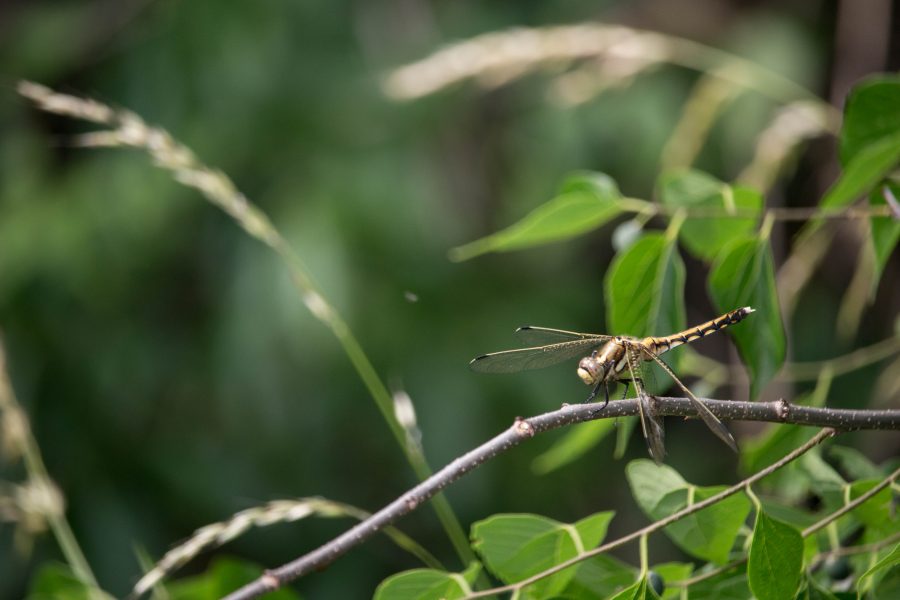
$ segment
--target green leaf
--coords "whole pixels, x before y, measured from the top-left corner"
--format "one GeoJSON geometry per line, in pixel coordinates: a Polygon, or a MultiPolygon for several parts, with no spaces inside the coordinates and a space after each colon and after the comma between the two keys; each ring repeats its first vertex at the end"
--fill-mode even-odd
{"type": "Polygon", "coordinates": [[[746,322],[727,330],[734,339],[743,361],[749,369],[751,382],[751,398],[756,398],[762,389],[782,366],[785,356],[785,337],[775,283],[773,259],[767,239],[753,237],[737,239],[725,248],[713,264],[709,278],[710,293],[718,310],[722,313],[744,306],[752,306],[757,312],[746,322]]]}
{"type": "MultiPolygon", "coordinates": [[[[664,531],[680,547],[694,556],[721,564],[726,562],[734,541],[750,510],[750,503],[743,494],[736,494],[666,527],[664,531]]],[[[668,516],[694,503],[704,500],[722,491],[725,487],[695,487],[690,485],[673,469],[665,465],[657,465],[648,459],[634,460],[626,468],[626,474],[633,495],[641,508],[651,519],[658,520],[668,516]]]]}
{"type": "MultiPolygon", "coordinates": [[[[693,513],[666,527],[664,531],[677,545],[693,556],[722,565],[727,562],[735,540],[751,509],[750,502],[742,492],[728,497],[698,512],[693,513]]],[[[691,499],[688,489],[672,492],[662,499],[659,506],[659,511],[653,518],[658,519],[687,507],[691,499]]],[[[723,491],[726,486],[693,487],[693,504],[702,501],[723,491]]]]}
{"type": "Polygon", "coordinates": [[[851,447],[835,445],[829,445],[827,448],[827,453],[829,457],[836,461],[842,471],[846,473],[851,479],[864,479],[879,478],[883,476],[882,470],[876,466],[863,454],[859,451],[851,447]]]}
{"type": "Polygon", "coordinates": [[[700,582],[691,586],[689,596],[690,600],[750,600],[752,597],[745,572],[741,570],[732,570],[725,573],[700,582]]]}
{"type": "Polygon", "coordinates": [[[834,208],[844,206],[866,194],[892,171],[900,159],[900,130],[891,135],[883,137],[861,148],[845,166],[844,171],[822,199],[820,206],[824,208],[834,208]]]}
{"type": "Polygon", "coordinates": [[[613,596],[610,600],[645,600],[648,598],[654,598],[657,596],[648,589],[646,578],[641,578],[640,580],[613,596]]]}
{"type": "MultiPolygon", "coordinates": [[[[849,512],[870,530],[887,535],[900,531],[900,519],[895,518],[893,506],[893,495],[889,485],[849,512]]],[[[851,501],[861,496],[880,483],[881,479],[874,479],[857,481],[851,484],[849,496],[851,501]]]]}
{"type": "Polygon", "coordinates": [[[638,459],[630,462],[626,467],[626,477],[632,490],[632,494],[645,514],[655,519],[659,511],[662,500],[669,494],[674,491],[686,489],[690,486],[675,469],[666,465],[659,465],[648,459],[638,459]]]}
{"type": "MultiPolygon", "coordinates": [[[[812,428],[789,424],[771,424],[756,437],[746,440],[742,443],[741,462],[741,472],[746,475],[757,472],[781,458],[813,437],[816,433],[812,428]]],[[[777,490],[778,495],[789,501],[797,501],[809,492],[809,479],[798,475],[799,466],[792,462],[761,481],[759,485],[768,490],[777,490]]],[[[798,399],[798,404],[805,404],[802,400],[798,399]]]]}
{"type": "Polygon", "coordinates": [[[616,216],[620,211],[618,204],[621,195],[614,181],[603,173],[587,173],[574,176],[565,183],[559,195],[535,209],[514,225],[489,236],[450,250],[450,260],[459,261],[467,260],[485,253],[518,250],[568,239],[598,228],[616,216]]]}
{"type": "Polygon", "coordinates": [[[690,218],[684,222],[679,232],[682,243],[695,255],[706,260],[712,260],[726,244],[736,237],[751,234],[756,227],[763,203],[762,196],[756,191],[742,187],[734,188],[702,172],[691,170],[681,170],[663,174],[658,183],[661,202],[668,207],[720,211],[724,213],[735,211],[754,211],[755,215],[748,218],[690,218]]]}
{"type": "Polygon", "coordinates": [[[880,572],[900,564],[900,543],[894,545],[892,549],[880,560],[861,575],[857,582],[857,588],[861,593],[867,590],[871,584],[871,579],[880,572]]]}
{"type": "Polygon", "coordinates": [[[611,332],[635,336],[660,335],[677,331],[685,328],[684,287],[685,269],[673,239],[659,233],[648,233],[626,251],[617,255],[612,262],[607,273],[604,287],[608,311],[608,326],[611,332]]]}
{"type": "MultiPolygon", "coordinates": [[[[220,598],[257,579],[263,572],[263,568],[251,563],[229,558],[220,558],[215,560],[210,568],[200,575],[179,580],[166,586],[169,596],[171,600],[212,600],[220,598]]],[[[267,594],[266,599],[270,597],[274,600],[290,600],[300,598],[297,593],[287,588],[283,588],[267,594]]]]}
{"type": "Polygon", "coordinates": [[[690,563],[672,562],[655,565],[651,569],[661,576],[666,585],[662,598],[667,599],[675,599],[681,597],[682,588],[669,585],[672,582],[680,581],[690,577],[694,569],[694,565],[690,563]]]}
{"type": "Polygon", "coordinates": [[[560,468],[577,459],[604,439],[615,427],[615,421],[611,419],[601,419],[576,425],[547,450],[535,458],[532,464],[532,470],[538,474],[545,474],[560,468]]]}
{"type": "MultiPolygon", "coordinates": [[[[900,219],[889,217],[872,217],[870,221],[871,233],[870,239],[875,257],[875,275],[872,281],[871,296],[875,295],[885,266],[900,238],[900,219]]],[[[900,185],[892,183],[886,183],[869,194],[869,204],[873,207],[887,206],[884,194],[889,192],[896,199],[900,200],[900,185]]]]}
{"type": "MultiPolygon", "coordinates": [[[[507,514],[495,515],[472,525],[472,546],[483,559],[487,568],[505,583],[514,583],[545,570],[598,545],[605,536],[608,525],[614,513],[602,512],[590,516],[571,525],[558,522],[538,515],[522,514],[507,514]]],[[[527,588],[527,595],[537,597],[551,596],[561,592],[574,576],[576,571],[573,567],[542,580],[527,588]]]]}
{"type": "Polygon", "coordinates": [[[803,593],[800,597],[804,600],[836,600],[837,598],[834,594],[820,585],[811,577],[807,577],[806,582],[807,586],[803,593]]]}
{"type": "MultiPolygon", "coordinates": [[[[465,597],[471,590],[470,585],[473,580],[471,576],[472,567],[463,574],[452,573],[431,569],[417,569],[406,571],[390,576],[379,584],[373,596],[373,600],[448,600],[465,597]]],[[[479,568],[477,563],[473,563],[476,576],[479,568]]]]}
{"type": "Polygon", "coordinates": [[[606,598],[631,585],[635,581],[636,572],[634,568],[611,556],[601,554],[590,558],[580,563],[573,578],[570,582],[561,596],[567,599],[590,600],[597,598],[606,598]]]}
{"type": "Polygon", "coordinates": [[[798,530],[769,516],[764,511],[759,511],[757,517],[749,552],[748,563],[748,574],[750,589],[759,600],[781,600],[794,597],[799,586],[802,572],[803,540],[798,530]]]}
{"type": "Polygon", "coordinates": [[[26,600],[55,600],[59,599],[72,600],[95,600],[99,598],[114,598],[104,592],[92,588],[86,585],[74,574],[69,566],[61,563],[51,562],[41,567],[30,583],[30,588],[26,600]]]}
{"type": "Polygon", "coordinates": [[[862,149],[879,140],[900,131],[900,78],[896,75],[873,77],[858,84],[852,89],[845,104],[844,117],[840,138],[840,156],[842,164],[847,165],[862,149]]]}

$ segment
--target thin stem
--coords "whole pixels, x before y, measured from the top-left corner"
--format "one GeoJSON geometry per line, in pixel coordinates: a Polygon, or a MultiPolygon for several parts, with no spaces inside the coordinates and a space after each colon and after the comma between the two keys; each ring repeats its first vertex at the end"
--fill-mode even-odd
{"type": "Polygon", "coordinates": [[[639,541],[640,563],[640,571],[639,578],[643,578],[647,573],[649,569],[648,534],[645,534],[640,537],[639,541]]]}
{"type": "MultiPolygon", "coordinates": [[[[839,518],[863,503],[893,482],[900,473],[900,469],[898,469],[875,487],[867,493],[852,501],[842,508],[830,514],[801,532],[802,537],[808,537],[817,531],[829,525],[839,518]]],[[[817,555],[810,563],[811,568],[829,556],[839,556],[880,550],[900,538],[900,531],[882,540],[866,545],[842,549],[838,549],[817,555]]],[[[747,557],[743,557],[724,566],[702,574],[683,580],[672,582],[669,585],[684,587],[709,579],[743,564],[747,561],[747,557]]]]}
{"type": "Polygon", "coordinates": [[[882,360],[900,352],[900,336],[896,336],[877,342],[869,346],[858,349],[839,357],[822,361],[794,363],[787,363],[778,378],[793,381],[801,381],[817,379],[820,373],[826,368],[831,369],[833,376],[843,375],[882,360]]]}
{"type": "Polygon", "coordinates": [[[99,585],[77,541],[65,516],[63,501],[55,484],[51,479],[41,456],[40,450],[25,413],[17,399],[6,369],[4,348],[0,342],[0,419],[11,419],[15,424],[16,436],[10,436],[10,442],[18,442],[17,448],[21,455],[30,481],[54,499],[59,506],[42,512],[62,552],[75,577],[88,588],[91,597],[103,598],[99,585]]]}
{"type": "Polygon", "coordinates": [[[871,206],[854,206],[824,209],[817,207],[771,207],[760,210],[735,207],[731,210],[712,207],[672,207],[632,197],[620,198],[618,204],[623,211],[672,217],[679,211],[684,211],[687,218],[734,219],[748,219],[769,216],[776,221],[808,221],[814,219],[867,219],[875,217],[894,217],[890,207],[885,205],[871,206]]]}
{"type": "MultiPolygon", "coordinates": [[[[629,399],[612,402],[604,409],[595,404],[564,405],[561,409],[526,419],[517,420],[510,428],[455,460],[375,513],[370,518],[316,549],[274,570],[228,596],[229,600],[253,598],[277,588],[314,570],[320,569],[362,543],[381,529],[412,511],[424,501],[480,465],[539,433],[576,423],[599,419],[639,415],[638,400],[629,399]]],[[[793,405],[783,400],[768,402],[723,401],[700,398],[719,419],[778,422],[833,428],[839,430],[877,429],[900,430],[900,409],[868,410],[836,409],[793,405]]],[[[697,417],[692,401],[684,398],[661,397],[654,400],[658,416],[697,417]]]]}
{"type": "Polygon", "coordinates": [[[534,583],[577,564],[587,559],[618,547],[659,530],[747,488],[751,484],[769,475],[802,455],[837,432],[827,427],[803,445],[768,467],[740,482],[707,499],[681,510],[642,529],[586,552],[530,577],[516,583],[470,594],[466,599],[485,597],[524,588],[534,583]]]}
{"type": "Polygon", "coordinates": [[[821,529],[842,516],[853,510],[870,499],[882,490],[892,484],[900,474],[900,467],[885,479],[868,491],[825,518],[805,529],[802,533],[803,537],[807,537],[821,529]]]}

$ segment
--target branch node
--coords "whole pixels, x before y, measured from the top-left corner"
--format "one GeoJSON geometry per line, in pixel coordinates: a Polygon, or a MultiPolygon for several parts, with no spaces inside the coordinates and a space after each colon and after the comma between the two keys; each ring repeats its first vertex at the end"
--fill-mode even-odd
{"type": "Polygon", "coordinates": [[[776,413],[779,419],[783,421],[789,420],[790,412],[790,403],[783,398],[780,398],[776,403],[776,413]]]}
{"type": "Polygon", "coordinates": [[[514,425],[514,429],[517,434],[523,437],[533,437],[536,433],[532,425],[526,420],[521,417],[516,417],[514,425]]]}
{"type": "Polygon", "coordinates": [[[414,496],[411,496],[407,498],[406,503],[407,508],[411,511],[415,509],[418,505],[419,503],[418,499],[414,496]]]}
{"type": "Polygon", "coordinates": [[[267,591],[275,591],[280,587],[281,583],[279,579],[272,571],[266,570],[260,578],[260,584],[265,587],[267,591]]]}

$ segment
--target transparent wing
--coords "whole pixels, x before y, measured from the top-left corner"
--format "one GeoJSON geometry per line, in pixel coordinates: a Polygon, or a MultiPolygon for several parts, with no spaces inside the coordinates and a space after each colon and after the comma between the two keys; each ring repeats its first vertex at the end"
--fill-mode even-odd
{"type": "Polygon", "coordinates": [[[701,401],[682,383],[669,366],[660,359],[653,353],[642,348],[641,353],[649,359],[655,361],[687,395],[691,401],[699,416],[713,433],[729,446],[733,451],[738,452],[738,447],[732,435],[724,425],[710,410],[705,404],[701,401]]]}
{"type": "Polygon", "coordinates": [[[665,431],[662,419],[653,413],[649,397],[643,387],[642,381],[638,375],[640,371],[640,357],[633,346],[628,346],[626,355],[628,360],[629,369],[632,373],[632,380],[636,389],[642,431],[646,441],[650,455],[657,464],[661,464],[665,456],[665,448],[664,443],[665,431]]]}
{"type": "Polygon", "coordinates": [[[506,373],[543,368],[572,358],[586,355],[592,350],[605,342],[605,339],[593,338],[587,338],[540,346],[506,351],[488,354],[477,357],[470,362],[470,366],[474,371],[489,373],[506,373]]]}
{"type": "Polygon", "coordinates": [[[519,339],[531,346],[537,346],[549,344],[555,344],[570,341],[588,339],[593,339],[605,341],[611,340],[613,336],[586,333],[582,333],[556,329],[532,326],[524,326],[516,330],[516,334],[519,339]]]}

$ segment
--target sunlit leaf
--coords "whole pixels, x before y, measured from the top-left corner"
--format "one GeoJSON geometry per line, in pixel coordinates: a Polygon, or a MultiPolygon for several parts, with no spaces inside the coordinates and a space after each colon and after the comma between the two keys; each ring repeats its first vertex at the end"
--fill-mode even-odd
{"type": "Polygon", "coordinates": [[[782,366],[785,356],[785,335],[782,323],[775,282],[772,252],[766,239],[750,237],[736,240],[725,248],[714,263],[708,280],[710,292],[718,311],[723,313],[744,306],[752,306],[756,311],[746,322],[727,330],[735,341],[743,361],[749,370],[751,382],[751,397],[756,398],[762,389],[782,366]]]}
{"type": "MultiPolygon", "coordinates": [[[[750,502],[742,492],[728,497],[700,511],[691,514],[665,528],[666,534],[679,546],[693,556],[719,564],[726,563],[735,540],[751,509],[750,502]]],[[[672,492],[661,500],[657,514],[651,516],[657,520],[689,506],[689,491],[685,489],[672,492]]],[[[723,491],[725,486],[693,487],[693,502],[697,503],[723,491]]]]}
{"type": "Polygon", "coordinates": [[[769,517],[764,511],[758,511],[748,558],[748,576],[750,588],[759,600],[780,600],[793,598],[799,586],[802,572],[803,542],[800,532],[791,526],[769,517]]]}
{"type": "MultiPolygon", "coordinates": [[[[666,527],[664,531],[678,545],[693,556],[718,563],[726,562],[734,541],[750,510],[750,503],[743,494],[735,494],[711,506],[690,515],[666,527]]],[[[657,465],[650,460],[631,461],[626,469],[626,474],[634,496],[642,510],[652,519],[657,520],[668,516],[688,506],[690,501],[699,502],[722,491],[723,487],[692,487],[673,469],[665,465],[657,465]]]]}
{"type": "Polygon", "coordinates": [[[455,261],[463,261],[485,253],[518,250],[568,239],[598,228],[616,216],[620,211],[617,203],[621,196],[614,181],[603,173],[573,175],[564,185],[559,195],[535,209],[514,225],[491,235],[451,250],[450,258],[455,261]]]}
{"type": "Polygon", "coordinates": [[[606,598],[633,584],[636,576],[636,570],[629,565],[611,556],[600,554],[582,562],[577,566],[575,575],[561,595],[565,599],[592,600],[596,598],[606,598]]]}
{"type": "Polygon", "coordinates": [[[452,573],[431,569],[416,569],[403,572],[390,576],[377,587],[372,600],[451,600],[455,598],[462,598],[471,592],[471,585],[475,580],[480,571],[480,564],[473,563],[462,573],[452,573]]]}
{"type": "Polygon", "coordinates": [[[611,419],[601,419],[576,425],[547,450],[535,458],[532,464],[532,469],[539,474],[545,474],[564,466],[575,460],[587,452],[607,436],[615,427],[615,421],[611,419]]]}
{"type": "Polygon", "coordinates": [[[665,497],[673,491],[685,489],[690,486],[675,469],[667,465],[659,465],[648,459],[638,459],[629,462],[626,468],[626,476],[632,491],[632,494],[640,507],[649,516],[655,518],[659,511],[660,504],[665,497]]]}
{"type": "Polygon", "coordinates": [[[736,237],[751,234],[756,227],[763,202],[759,192],[743,187],[732,187],[700,171],[680,170],[664,174],[659,181],[659,193],[661,202],[668,207],[694,209],[709,211],[719,211],[725,214],[738,210],[742,212],[751,211],[756,214],[747,218],[718,217],[714,218],[688,218],[682,226],[679,235],[681,242],[695,255],[706,260],[712,260],[726,244],[736,237]]]}
{"type": "MultiPolygon", "coordinates": [[[[603,512],[592,515],[573,524],[561,523],[539,515],[521,514],[510,514],[494,515],[473,525],[471,537],[473,541],[472,546],[483,559],[485,565],[493,574],[506,583],[514,583],[545,570],[599,544],[604,536],[613,512],[603,512]]],[[[575,569],[568,569],[544,579],[527,588],[527,596],[542,597],[560,593],[575,575],[575,569]]]]}

